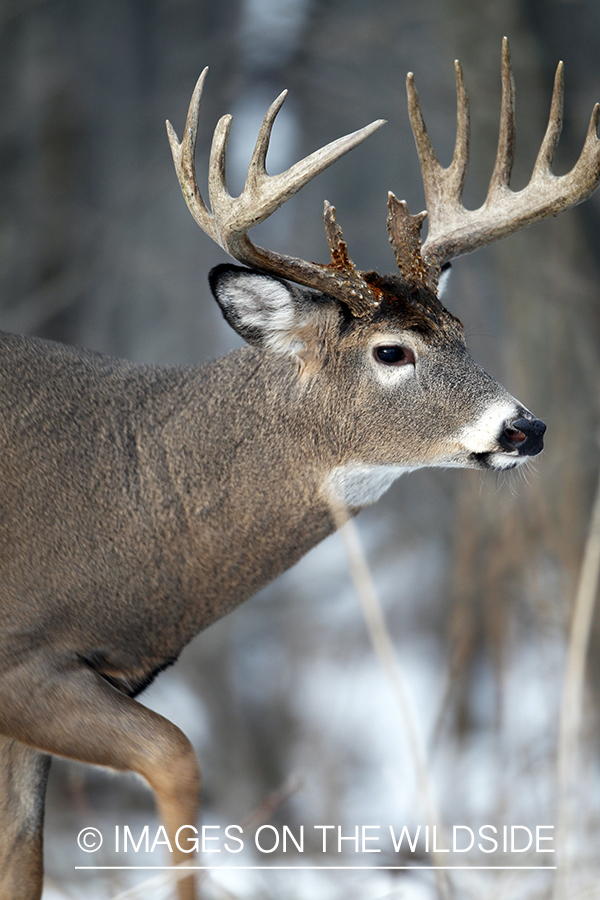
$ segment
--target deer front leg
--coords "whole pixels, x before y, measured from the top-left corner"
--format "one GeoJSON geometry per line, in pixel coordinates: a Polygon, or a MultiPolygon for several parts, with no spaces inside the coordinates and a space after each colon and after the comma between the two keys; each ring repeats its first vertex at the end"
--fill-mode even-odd
{"type": "MultiPolygon", "coordinates": [[[[0,678],[0,732],[44,754],[53,754],[88,763],[137,772],[146,779],[154,791],[159,813],[163,821],[173,851],[170,864],[190,863],[190,854],[178,849],[175,837],[181,825],[194,825],[199,810],[200,772],[196,757],[189,741],[175,725],[120,692],[78,661],[67,661],[40,655],[0,678]]],[[[17,891],[0,893],[1,900],[36,900],[40,893],[41,881],[40,877],[27,894],[17,891]]],[[[195,900],[194,877],[190,875],[177,884],[179,900],[195,900]]],[[[34,867],[41,871],[41,837],[38,838],[34,867]]]]}
{"type": "Polygon", "coordinates": [[[33,900],[41,895],[43,875],[42,837],[45,793],[50,757],[13,739],[0,735],[0,900],[33,900]]]}

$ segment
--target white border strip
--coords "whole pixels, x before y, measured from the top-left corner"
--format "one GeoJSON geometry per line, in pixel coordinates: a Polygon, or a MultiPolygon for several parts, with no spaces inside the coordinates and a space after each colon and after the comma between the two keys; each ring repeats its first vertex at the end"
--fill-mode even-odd
{"type": "Polygon", "coordinates": [[[181,865],[177,866],[74,866],[75,870],[105,871],[110,870],[139,870],[180,871],[184,870],[195,871],[242,871],[259,870],[263,871],[276,870],[292,870],[305,871],[328,870],[348,871],[363,870],[384,870],[388,871],[407,870],[504,870],[520,870],[524,871],[539,870],[556,871],[557,866],[435,866],[420,865],[416,866],[280,866],[190,866],[181,865]]]}

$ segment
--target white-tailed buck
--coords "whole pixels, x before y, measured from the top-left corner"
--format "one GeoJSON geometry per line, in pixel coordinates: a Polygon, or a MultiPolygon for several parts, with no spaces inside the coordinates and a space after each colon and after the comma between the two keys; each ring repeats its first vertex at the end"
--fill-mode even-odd
{"type": "MultiPolygon", "coordinates": [[[[247,233],[321,171],[376,130],[381,121],[332,143],[277,176],[266,175],[265,160],[271,129],[286,94],[276,100],[264,118],[242,195],[232,199],[224,185],[225,155],[231,117],[222,117],[214,133],[209,176],[210,211],[199,194],[193,164],[204,72],[194,91],[182,143],[168,125],[175,166],[186,201],[200,228],[245,267],[220,265],[210,273],[210,286],[226,318],[250,346],[200,368],[143,366],[32,338],[6,334],[0,338],[0,899],[38,899],[42,883],[42,826],[45,788],[51,754],[141,774],[151,786],[174,852],[170,863],[190,863],[184,831],[178,850],[177,829],[197,822],[200,776],[192,746],[178,728],[134,699],[198,632],[254,594],[335,529],[331,503],[343,501],[353,514],[377,499],[399,474],[425,465],[509,470],[541,451],[545,426],[473,361],[466,348],[461,323],[439,302],[439,275],[450,260],[586,199],[600,181],[599,107],[595,106],[582,154],[571,172],[558,178],[550,172],[562,122],[563,72],[557,71],[548,127],[528,186],[515,194],[509,189],[514,143],[514,91],[507,45],[503,45],[501,125],[498,152],[487,199],[480,209],[468,211],[460,203],[469,146],[469,113],[461,69],[457,63],[458,123],[455,156],[447,170],[439,166],[423,123],[412,75],[408,76],[408,102],[425,184],[429,235],[421,246],[419,234],[426,213],[414,216],[390,193],[387,226],[400,274],[388,276],[358,271],[351,261],[332,207],[325,204],[325,228],[333,262],[322,266],[255,247],[247,233]]],[[[195,896],[192,876],[177,884],[181,900],[195,896]]]]}

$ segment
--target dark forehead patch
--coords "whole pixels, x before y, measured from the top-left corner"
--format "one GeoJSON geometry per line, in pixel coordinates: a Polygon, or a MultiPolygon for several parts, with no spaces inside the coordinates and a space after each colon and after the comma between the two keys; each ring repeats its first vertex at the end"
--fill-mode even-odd
{"type": "Polygon", "coordinates": [[[367,272],[363,276],[375,290],[380,297],[380,303],[372,317],[373,322],[393,321],[402,328],[416,331],[426,339],[433,340],[437,338],[457,337],[462,339],[464,335],[462,323],[446,309],[436,295],[423,287],[411,284],[399,276],[393,275],[382,276],[374,272],[367,272]]]}

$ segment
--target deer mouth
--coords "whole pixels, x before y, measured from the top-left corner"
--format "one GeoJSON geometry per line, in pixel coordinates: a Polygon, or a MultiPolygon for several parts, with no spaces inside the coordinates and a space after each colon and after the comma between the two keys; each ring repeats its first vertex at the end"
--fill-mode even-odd
{"type": "Polygon", "coordinates": [[[488,452],[471,454],[470,463],[473,468],[477,468],[496,471],[505,471],[513,469],[524,463],[528,457],[523,456],[505,451],[492,451],[488,452]]]}

